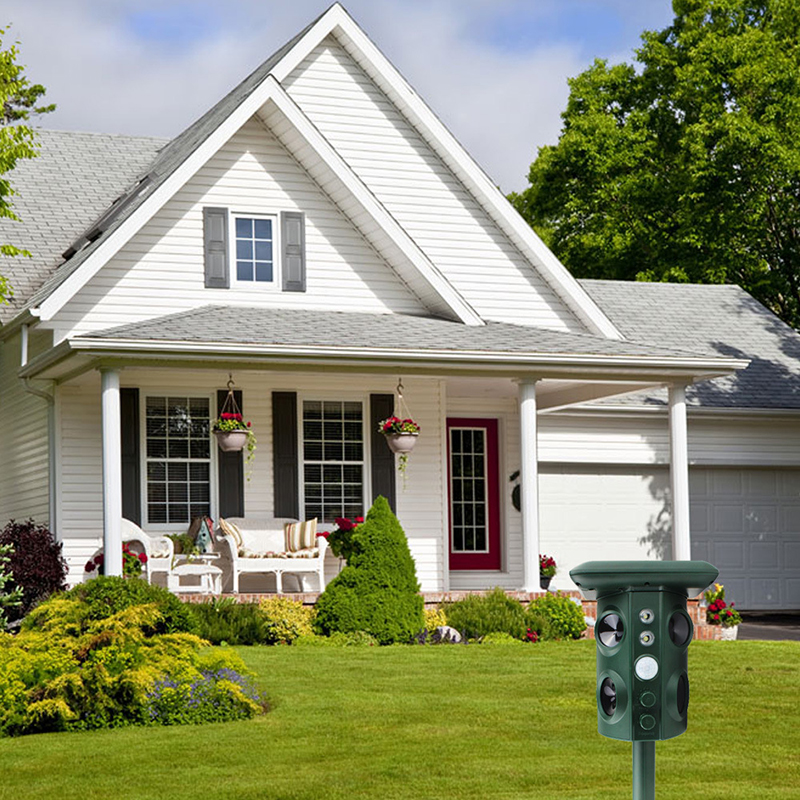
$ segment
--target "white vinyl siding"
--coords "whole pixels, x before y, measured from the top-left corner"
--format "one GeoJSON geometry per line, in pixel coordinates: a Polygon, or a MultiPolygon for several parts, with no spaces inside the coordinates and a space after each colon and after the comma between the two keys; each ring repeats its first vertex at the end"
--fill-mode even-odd
{"type": "Polygon", "coordinates": [[[58,314],[53,322],[58,338],[212,304],[391,313],[423,314],[426,309],[337,207],[258,120],[248,121],[58,314]],[[299,211],[305,213],[307,287],[305,292],[253,292],[252,285],[227,289],[208,289],[204,287],[203,206],[224,207],[240,215],[299,211]]]}
{"type": "Polygon", "coordinates": [[[20,363],[21,336],[17,334],[0,345],[0,427],[3,432],[3,442],[0,457],[0,529],[11,519],[23,520],[32,517],[37,523],[49,525],[49,467],[48,406],[45,400],[26,391],[22,383],[16,376],[20,363]]]}
{"type": "Polygon", "coordinates": [[[378,87],[331,36],[307,57],[284,83],[288,92],[362,181],[411,236],[424,253],[481,316],[485,318],[571,331],[586,331],[579,322],[429,146],[378,87]]]}
{"type": "MultiPolygon", "coordinates": [[[[62,387],[60,448],[62,453],[61,481],[59,499],[65,550],[70,566],[70,582],[82,580],[84,563],[102,543],[102,466],[99,374],[94,371],[62,387]]],[[[441,385],[436,378],[404,378],[405,396],[415,419],[422,425],[423,433],[409,459],[405,489],[401,475],[397,477],[397,514],[405,530],[423,591],[442,590],[445,525],[441,493],[446,492],[441,427],[443,412],[441,385]]],[[[245,481],[245,515],[273,517],[273,492],[271,392],[276,391],[297,391],[298,398],[319,396],[320,386],[324,385],[326,395],[348,397],[356,385],[364,395],[392,393],[397,379],[366,374],[260,373],[247,371],[235,374],[237,387],[243,391],[243,410],[257,437],[258,444],[249,481],[245,481]]],[[[140,404],[147,394],[157,394],[178,383],[186,396],[202,395],[225,387],[229,373],[210,370],[187,370],[178,372],[170,368],[126,368],[122,374],[122,386],[140,387],[140,404]]],[[[329,578],[336,574],[339,561],[330,557],[329,578]]],[[[212,484],[216,483],[216,472],[212,472],[212,484]]]]}

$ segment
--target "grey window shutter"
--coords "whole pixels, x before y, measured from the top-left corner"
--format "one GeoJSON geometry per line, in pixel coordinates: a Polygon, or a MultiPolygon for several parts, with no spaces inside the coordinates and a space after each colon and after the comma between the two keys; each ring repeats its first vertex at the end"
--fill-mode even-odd
{"type": "Polygon", "coordinates": [[[140,448],[139,443],[140,430],[139,417],[139,388],[121,388],[120,393],[122,496],[122,513],[123,517],[141,526],[140,448]]]}
{"type": "Polygon", "coordinates": [[[371,394],[370,399],[370,437],[372,498],[373,502],[380,494],[386,498],[393,512],[396,511],[396,472],[394,455],[390,449],[383,434],[378,431],[378,423],[394,414],[394,394],[371,394]]]}
{"type": "Polygon", "coordinates": [[[229,288],[230,282],[229,272],[228,215],[228,209],[224,208],[206,207],[203,209],[204,229],[204,243],[205,287],[210,288],[229,288]]]}
{"type": "Polygon", "coordinates": [[[299,212],[281,212],[282,262],[283,290],[289,292],[306,292],[306,275],[305,230],[304,214],[299,212]]]}
{"type": "Polygon", "coordinates": [[[274,500],[274,516],[299,519],[298,460],[297,395],[293,392],[272,392],[273,434],[274,500]]]}
{"type": "MultiPolygon", "coordinates": [[[[218,449],[218,463],[219,517],[245,517],[244,498],[244,479],[243,452],[224,452],[218,449]]],[[[217,414],[221,413],[227,396],[227,390],[217,390],[217,414]]],[[[234,399],[239,408],[243,412],[243,401],[242,392],[234,389],[234,399]]]]}

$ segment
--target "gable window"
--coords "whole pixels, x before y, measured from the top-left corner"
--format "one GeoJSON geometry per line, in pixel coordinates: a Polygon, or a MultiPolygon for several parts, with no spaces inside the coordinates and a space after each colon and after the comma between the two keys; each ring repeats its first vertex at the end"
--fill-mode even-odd
{"type": "Polygon", "coordinates": [[[364,419],[362,402],[356,401],[329,401],[305,400],[302,406],[302,457],[305,519],[315,518],[329,522],[338,517],[353,518],[364,514],[364,419]]]}
{"type": "Polygon", "coordinates": [[[260,285],[274,285],[276,268],[275,260],[275,238],[277,225],[275,218],[264,216],[254,217],[236,215],[234,219],[234,230],[235,274],[237,282],[260,285]]]}
{"type": "Polygon", "coordinates": [[[210,401],[208,397],[196,397],[159,395],[146,397],[144,436],[145,440],[146,524],[186,526],[195,516],[210,515],[211,493],[210,401]]]}

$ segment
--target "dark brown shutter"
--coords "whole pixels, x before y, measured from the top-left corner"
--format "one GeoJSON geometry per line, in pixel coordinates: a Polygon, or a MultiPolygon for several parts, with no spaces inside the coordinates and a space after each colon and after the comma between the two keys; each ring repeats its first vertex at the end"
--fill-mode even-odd
{"type": "Polygon", "coordinates": [[[370,399],[370,426],[371,472],[372,498],[373,502],[380,494],[386,498],[393,512],[396,512],[396,472],[394,455],[390,449],[383,434],[378,432],[378,423],[394,414],[394,394],[371,394],[370,399]]]}
{"type": "MultiPolygon", "coordinates": [[[[218,478],[219,500],[219,517],[245,517],[244,498],[244,481],[243,452],[224,452],[218,449],[218,478]]],[[[217,391],[217,414],[221,413],[227,396],[227,390],[222,389],[217,391]]],[[[240,410],[244,411],[242,392],[235,389],[234,398],[240,410]]],[[[216,447],[216,438],[211,444],[216,447]]]]}
{"type": "Polygon", "coordinates": [[[120,393],[122,493],[122,513],[123,517],[141,526],[141,488],[140,479],[141,475],[139,439],[140,435],[139,408],[139,388],[121,388],[120,393]]]}
{"type": "Polygon", "coordinates": [[[228,209],[222,208],[205,207],[203,211],[204,227],[204,246],[205,284],[206,288],[229,288],[230,283],[229,270],[228,219],[228,209]]]}
{"type": "Polygon", "coordinates": [[[289,292],[306,292],[306,276],[305,233],[304,214],[299,212],[281,212],[282,261],[282,282],[283,290],[289,292]]]}
{"type": "Polygon", "coordinates": [[[274,483],[274,516],[299,519],[298,460],[297,397],[295,392],[272,392],[274,483]]]}

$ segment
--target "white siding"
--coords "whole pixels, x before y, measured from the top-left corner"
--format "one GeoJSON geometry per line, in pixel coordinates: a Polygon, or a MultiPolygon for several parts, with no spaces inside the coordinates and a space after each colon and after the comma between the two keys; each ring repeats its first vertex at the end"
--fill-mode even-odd
{"type": "Polygon", "coordinates": [[[465,188],[378,87],[331,36],[311,53],[284,82],[287,91],[336,149],[340,155],[461,294],[485,318],[571,331],[585,330],[465,188]]]}
{"type": "Polygon", "coordinates": [[[253,119],[245,124],[108,264],[58,314],[54,323],[60,337],[212,304],[369,311],[373,313],[424,313],[424,308],[391,269],[262,123],[253,119]],[[306,212],[307,292],[289,293],[259,287],[208,289],[204,287],[203,206],[216,206],[246,213],[306,212]]]}
{"type": "MultiPolygon", "coordinates": [[[[71,583],[81,579],[84,562],[102,542],[102,471],[100,429],[100,380],[95,373],[63,388],[61,401],[62,435],[61,516],[71,583]]],[[[404,379],[406,398],[424,433],[408,463],[406,487],[398,474],[397,496],[398,516],[408,537],[423,590],[442,589],[443,519],[440,488],[443,484],[440,428],[441,406],[438,379],[404,379]]],[[[395,380],[366,375],[314,375],[248,372],[236,375],[237,387],[243,391],[244,414],[251,423],[259,441],[250,479],[245,485],[246,514],[273,515],[271,391],[297,391],[301,397],[364,400],[367,414],[369,393],[392,393],[395,380]]],[[[227,374],[210,371],[185,371],[177,375],[173,369],[126,369],[122,374],[122,385],[137,387],[145,394],[149,390],[204,395],[226,386],[227,374]]]]}
{"type": "Polygon", "coordinates": [[[22,520],[32,517],[37,523],[49,525],[49,482],[48,409],[46,400],[27,392],[16,374],[20,364],[20,350],[21,338],[18,333],[0,346],[0,428],[3,432],[0,448],[0,529],[12,518],[22,520]]]}
{"type": "MultiPolygon", "coordinates": [[[[614,414],[540,414],[539,457],[543,462],[613,464],[669,464],[669,442],[668,417],[666,411],[662,414],[647,413],[622,415],[614,414]]],[[[696,465],[712,465],[793,466],[800,465],[800,420],[733,416],[724,419],[692,414],[690,409],[688,425],[689,462],[696,465]]]]}

